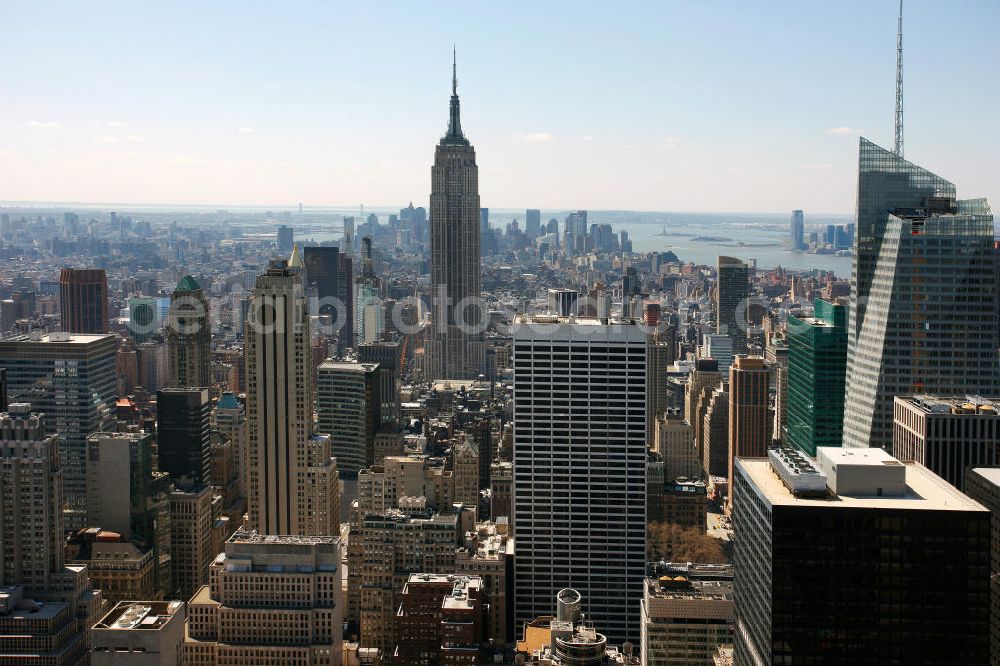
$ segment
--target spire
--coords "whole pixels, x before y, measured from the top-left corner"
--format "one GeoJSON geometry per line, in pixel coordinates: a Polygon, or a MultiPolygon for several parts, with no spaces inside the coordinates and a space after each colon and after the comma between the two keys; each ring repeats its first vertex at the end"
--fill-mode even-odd
{"type": "Polygon", "coordinates": [[[903,108],[903,53],[902,16],[903,0],[900,0],[897,37],[896,93],[895,106],[895,130],[894,153],[899,157],[904,157],[903,108]]]}
{"type": "Polygon", "coordinates": [[[450,115],[448,131],[445,137],[446,141],[454,143],[454,142],[467,143],[461,128],[460,119],[460,105],[457,90],[457,51],[453,48],[453,89],[450,104],[450,115]]]}
{"type": "Polygon", "coordinates": [[[297,242],[293,247],[290,257],[287,264],[288,268],[294,268],[301,269],[305,267],[299,249],[297,242]]]}

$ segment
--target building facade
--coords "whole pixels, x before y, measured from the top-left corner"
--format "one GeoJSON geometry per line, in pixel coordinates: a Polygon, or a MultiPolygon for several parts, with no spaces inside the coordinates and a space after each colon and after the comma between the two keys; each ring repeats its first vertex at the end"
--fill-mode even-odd
{"type": "Polygon", "coordinates": [[[646,425],[646,332],[636,324],[613,322],[605,325],[596,319],[543,317],[533,319],[517,318],[514,325],[514,486],[513,519],[517,542],[516,575],[516,622],[526,622],[546,613],[559,589],[570,587],[584,591],[589,599],[602,599],[589,616],[615,640],[639,639],[639,611],[645,567],[646,425]],[[587,466],[568,465],[566,460],[587,460],[587,466]]]}
{"type": "Polygon", "coordinates": [[[108,333],[109,315],[107,277],[104,269],[81,269],[63,268],[60,274],[60,309],[63,332],[85,334],[104,334],[108,333]]]}
{"type": "Polygon", "coordinates": [[[433,333],[429,348],[430,360],[429,379],[473,379],[483,372],[483,328],[481,324],[480,281],[480,203],[475,150],[463,133],[460,120],[460,105],[457,90],[457,73],[453,72],[453,83],[448,131],[436,147],[430,201],[431,253],[431,285],[434,290],[433,333]]]}
{"type": "Polygon", "coordinates": [[[163,388],[157,394],[157,436],[159,469],[170,474],[177,484],[211,484],[211,449],[210,445],[211,405],[208,388],[163,388]]]}
{"type": "Polygon", "coordinates": [[[338,469],[345,475],[354,476],[362,469],[374,463],[374,437],[381,424],[380,369],[379,364],[344,362],[328,360],[319,365],[317,380],[317,408],[319,432],[329,434],[333,443],[333,452],[336,456],[338,469]]]}
{"type": "Polygon", "coordinates": [[[209,305],[202,288],[192,276],[188,275],[180,280],[172,294],[171,299],[168,325],[165,332],[168,354],[170,387],[211,387],[212,383],[210,374],[211,362],[211,322],[209,305]]]}

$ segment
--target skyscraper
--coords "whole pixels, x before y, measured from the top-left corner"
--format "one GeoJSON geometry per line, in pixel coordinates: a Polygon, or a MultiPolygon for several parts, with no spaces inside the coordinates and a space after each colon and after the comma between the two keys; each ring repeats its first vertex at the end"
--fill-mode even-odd
{"type": "Polygon", "coordinates": [[[788,316],[787,441],[809,455],[815,455],[817,446],[840,446],[842,441],[844,393],[846,373],[847,314],[845,305],[817,299],[814,303],[814,317],[788,316]]]}
{"type": "Polygon", "coordinates": [[[463,133],[460,122],[460,109],[457,91],[457,69],[453,68],[453,89],[448,130],[437,146],[432,174],[432,191],[430,199],[431,223],[431,285],[434,290],[433,337],[430,344],[430,378],[476,378],[483,370],[483,333],[480,322],[480,201],[478,191],[478,170],[473,147],[463,133]]]}
{"type": "Polygon", "coordinates": [[[894,396],[927,393],[996,395],[1000,387],[1000,368],[997,361],[997,285],[993,241],[993,217],[986,200],[956,200],[954,185],[861,138],[859,176],[857,241],[852,280],[844,433],[845,447],[891,446],[894,396]]]}
{"type": "Polygon", "coordinates": [[[157,393],[157,434],[159,469],[170,474],[176,483],[187,485],[211,483],[210,417],[211,407],[208,388],[164,388],[157,393]]]}
{"type": "Polygon", "coordinates": [[[985,664],[989,655],[990,513],[917,463],[900,462],[882,450],[819,447],[815,464],[795,449],[769,450],[767,458],[741,458],[736,461],[734,485],[735,663],[743,665],[784,664],[985,664]]]}
{"type": "Polygon", "coordinates": [[[734,353],[743,353],[746,349],[746,300],[749,295],[748,264],[734,257],[718,256],[718,277],[715,296],[716,316],[716,332],[728,334],[733,342],[732,348],[734,353]]]}
{"type": "Polygon", "coordinates": [[[806,248],[804,241],[804,222],[802,210],[793,210],[791,217],[791,228],[790,249],[794,251],[798,250],[802,250],[806,248]]]}
{"type": "MultiPolygon", "coordinates": [[[[771,430],[773,423],[769,413],[769,369],[761,357],[737,356],[730,370],[728,479],[733,479],[735,458],[740,457],[758,457],[766,455],[767,448],[771,440],[771,430]]],[[[733,495],[730,491],[727,501],[728,507],[732,507],[733,495]]]]}
{"type": "Polygon", "coordinates": [[[73,333],[99,334],[108,332],[109,315],[107,277],[104,269],[81,269],[63,268],[60,274],[60,308],[63,331],[73,333]]]}
{"type": "Polygon", "coordinates": [[[305,268],[305,284],[307,289],[315,288],[318,301],[318,315],[329,315],[333,317],[333,325],[338,334],[341,349],[354,346],[354,308],[353,285],[353,264],[349,255],[344,253],[337,247],[305,247],[303,257],[305,268]]]}
{"type": "Polygon", "coordinates": [[[170,385],[177,387],[209,387],[211,383],[210,373],[211,337],[211,327],[209,305],[202,289],[192,276],[188,275],[179,281],[171,297],[169,321],[166,332],[168,354],[170,385]]]}
{"type": "Polygon", "coordinates": [[[519,316],[514,322],[514,523],[517,542],[515,589],[517,623],[550,613],[551,599],[565,586],[581,590],[588,599],[602,601],[591,605],[589,616],[597,626],[606,627],[611,640],[639,639],[639,613],[645,569],[646,487],[646,372],[647,334],[641,326],[618,322],[603,324],[596,319],[543,317],[531,320],[519,316]]]}
{"type": "Polygon", "coordinates": [[[247,432],[244,406],[231,391],[222,394],[213,412],[213,423],[215,428],[229,440],[234,452],[234,461],[237,468],[237,494],[245,499],[248,486],[249,460],[247,440],[247,432]]]}
{"type": "Polygon", "coordinates": [[[45,426],[49,432],[58,433],[65,500],[73,512],[68,518],[67,529],[82,529],[86,508],[85,450],[87,436],[93,432],[112,429],[116,396],[115,362],[118,338],[114,335],[91,335],[54,332],[47,335],[22,335],[0,340],[0,367],[7,367],[10,402],[29,402],[36,411],[45,414],[45,426]]]}
{"type": "Polygon", "coordinates": [[[339,470],[346,475],[354,476],[363,468],[374,463],[374,436],[381,424],[380,369],[378,364],[345,362],[327,360],[319,366],[317,382],[318,431],[328,434],[332,439],[339,470]]]}
{"type": "Polygon", "coordinates": [[[541,235],[541,218],[539,209],[526,209],[525,226],[525,234],[531,238],[535,238],[541,235]]]}
{"type": "Polygon", "coordinates": [[[280,225],[277,230],[277,247],[280,252],[290,252],[294,242],[294,231],[292,227],[287,225],[280,225]]]}
{"type": "Polygon", "coordinates": [[[309,313],[304,291],[301,257],[295,247],[290,260],[274,259],[266,272],[257,278],[244,333],[247,387],[247,412],[249,468],[249,516],[251,525],[265,534],[294,535],[337,534],[339,516],[333,514],[340,497],[335,460],[331,459],[330,436],[313,433],[312,361],[309,344],[309,313]]]}

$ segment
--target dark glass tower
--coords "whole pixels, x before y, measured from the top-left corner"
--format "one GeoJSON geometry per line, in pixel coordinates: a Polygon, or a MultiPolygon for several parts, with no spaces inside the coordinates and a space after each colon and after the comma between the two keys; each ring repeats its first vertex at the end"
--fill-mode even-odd
{"type": "Polygon", "coordinates": [[[734,354],[744,353],[747,349],[746,338],[746,300],[749,295],[749,269],[746,263],[733,257],[722,256],[718,257],[718,274],[716,300],[716,333],[728,334],[733,343],[734,354]]]}
{"type": "Polygon", "coordinates": [[[340,252],[339,247],[305,247],[303,256],[307,289],[315,289],[315,295],[319,300],[317,313],[321,315],[331,315],[338,330],[341,348],[354,346],[354,305],[352,293],[353,275],[353,265],[350,256],[340,252]]]}
{"type": "Polygon", "coordinates": [[[60,275],[60,302],[62,327],[64,331],[75,333],[89,333],[94,334],[107,333],[109,319],[107,277],[104,269],[81,269],[63,268],[60,275]]]}
{"type": "Polygon", "coordinates": [[[447,132],[437,146],[432,174],[432,191],[430,199],[431,223],[431,283],[434,290],[433,322],[435,327],[430,345],[430,373],[435,378],[476,378],[483,370],[483,333],[478,330],[480,315],[477,301],[480,295],[480,199],[478,193],[478,170],[474,148],[462,132],[457,84],[457,70],[453,69],[453,92],[450,103],[450,118],[447,132]]]}
{"type": "Polygon", "coordinates": [[[210,484],[210,408],[209,391],[205,388],[166,388],[157,392],[157,433],[159,469],[170,474],[176,483],[184,485],[210,484]]]}

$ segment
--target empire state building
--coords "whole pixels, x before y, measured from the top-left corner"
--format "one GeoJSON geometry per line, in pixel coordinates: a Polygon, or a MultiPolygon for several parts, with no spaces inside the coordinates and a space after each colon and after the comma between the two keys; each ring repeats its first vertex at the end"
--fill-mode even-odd
{"type": "Polygon", "coordinates": [[[447,132],[436,147],[434,164],[432,168],[432,192],[430,197],[431,257],[431,279],[433,290],[433,333],[430,345],[427,371],[429,379],[475,379],[483,371],[483,326],[479,321],[485,313],[480,306],[480,247],[478,175],[474,148],[463,134],[460,121],[460,105],[457,90],[457,67],[453,62],[453,91],[450,102],[450,118],[447,132]]]}

